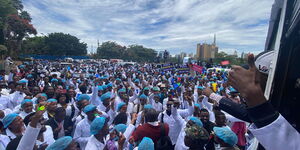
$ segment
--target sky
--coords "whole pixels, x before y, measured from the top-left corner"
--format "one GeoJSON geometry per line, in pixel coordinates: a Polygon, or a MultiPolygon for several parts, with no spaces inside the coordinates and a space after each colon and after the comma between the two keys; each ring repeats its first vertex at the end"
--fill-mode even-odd
{"type": "Polygon", "coordinates": [[[212,43],[214,34],[216,34],[219,50],[231,53],[236,49],[240,55],[243,52],[250,52],[257,53],[263,50],[266,39],[271,9],[274,0],[23,0],[24,9],[30,13],[32,18],[32,23],[37,30],[39,35],[46,35],[50,33],[57,32],[68,33],[77,37],[83,42],[88,43],[88,52],[96,52],[97,40],[101,43],[107,41],[114,41],[125,46],[136,44],[142,45],[148,48],[152,48],[158,51],[167,49],[172,54],[178,54],[182,52],[191,53],[196,53],[196,47],[197,43],[212,43]]]}

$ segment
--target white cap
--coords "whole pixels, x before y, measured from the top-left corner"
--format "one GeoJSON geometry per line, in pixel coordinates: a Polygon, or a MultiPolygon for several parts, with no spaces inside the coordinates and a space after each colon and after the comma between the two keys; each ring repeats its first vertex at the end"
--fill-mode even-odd
{"type": "Polygon", "coordinates": [[[264,52],[258,55],[255,61],[255,65],[258,70],[262,73],[267,74],[269,73],[270,67],[271,66],[274,54],[274,51],[267,51],[269,52],[264,52]]]}

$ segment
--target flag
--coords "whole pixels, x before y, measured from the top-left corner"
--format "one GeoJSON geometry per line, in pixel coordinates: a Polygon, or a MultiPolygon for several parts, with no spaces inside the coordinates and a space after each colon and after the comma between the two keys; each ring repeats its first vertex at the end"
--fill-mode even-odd
{"type": "Polygon", "coordinates": [[[229,65],[231,63],[227,60],[223,61],[222,60],[221,65],[229,65]]]}
{"type": "Polygon", "coordinates": [[[199,66],[195,64],[192,65],[192,70],[197,71],[197,72],[202,73],[203,66],[202,68],[202,66],[199,66]]]}

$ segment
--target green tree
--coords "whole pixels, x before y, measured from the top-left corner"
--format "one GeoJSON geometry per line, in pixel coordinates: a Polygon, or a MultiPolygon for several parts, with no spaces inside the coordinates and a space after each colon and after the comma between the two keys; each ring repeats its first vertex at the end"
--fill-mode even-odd
{"type": "MultiPolygon", "coordinates": [[[[141,62],[153,62],[155,59],[157,55],[157,52],[155,50],[148,48],[143,47],[142,45],[130,45],[128,49],[127,50],[128,56],[132,56],[132,60],[134,61],[141,62]]],[[[129,59],[128,57],[127,59],[129,59]]]]}
{"type": "Polygon", "coordinates": [[[48,55],[61,55],[65,56],[86,55],[87,53],[87,44],[83,42],[79,42],[81,41],[76,37],[69,34],[59,33],[52,33],[45,37],[45,49],[42,49],[45,51],[41,52],[48,55]]]}
{"type": "Polygon", "coordinates": [[[45,36],[37,36],[35,37],[30,37],[26,38],[23,42],[22,49],[22,54],[34,54],[41,55],[46,53],[46,48],[47,46],[45,42],[45,36]]]}
{"type": "Polygon", "coordinates": [[[126,47],[120,45],[115,42],[109,41],[102,43],[101,46],[97,48],[97,56],[98,58],[109,59],[123,59],[123,57],[125,53],[126,47]]]}
{"type": "Polygon", "coordinates": [[[23,39],[31,34],[36,34],[37,32],[31,23],[31,18],[28,12],[24,11],[23,10],[22,0],[0,0],[0,29],[1,33],[0,38],[0,44],[4,44],[7,46],[8,50],[8,55],[12,55],[16,56],[20,52],[23,39]]]}
{"type": "Polygon", "coordinates": [[[0,51],[1,59],[4,59],[4,56],[7,52],[7,47],[3,45],[0,45],[0,51]]]}
{"type": "Polygon", "coordinates": [[[4,32],[7,27],[7,24],[5,23],[6,19],[9,14],[17,14],[17,9],[13,6],[13,2],[10,0],[0,0],[0,44],[4,44],[5,41],[4,32]]]}

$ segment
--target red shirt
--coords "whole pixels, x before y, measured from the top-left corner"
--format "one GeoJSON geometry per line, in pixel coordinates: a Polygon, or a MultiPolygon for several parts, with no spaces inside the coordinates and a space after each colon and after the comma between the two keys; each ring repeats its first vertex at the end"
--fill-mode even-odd
{"type": "MultiPolygon", "coordinates": [[[[144,124],[140,126],[134,131],[132,135],[134,139],[135,142],[140,141],[145,137],[148,137],[152,139],[155,144],[159,139],[161,136],[161,124],[160,122],[158,126],[153,126],[147,123],[145,124],[144,124]]],[[[165,133],[165,134],[167,137],[169,132],[169,128],[168,124],[164,123],[165,133]]]]}

